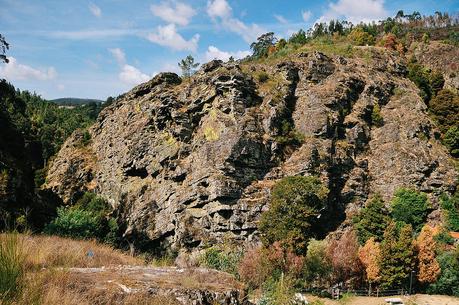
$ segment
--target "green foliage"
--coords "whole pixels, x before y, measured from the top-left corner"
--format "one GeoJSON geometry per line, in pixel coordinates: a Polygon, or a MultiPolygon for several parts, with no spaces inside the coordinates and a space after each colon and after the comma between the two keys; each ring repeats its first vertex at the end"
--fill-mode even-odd
{"type": "Polygon", "coordinates": [[[429,205],[427,197],[424,193],[422,193],[412,190],[402,188],[397,190],[391,202],[391,213],[392,217],[395,221],[399,221],[408,224],[412,225],[412,226],[416,232],[419,232],[426,220],[428,213],[429,205]]]}
{"type": "Polygon", "coordinates": [[[459,157],[459,126],[454,126],[450,128],[449,128],[447,132],[445,134],[443,138],[443,142],[444,144],[448,149],[451,155],[455,157],[459,157]]]}
{"type": "Polygon", "coordinates": [[[431,91],[433,95],[433,96],[437,95],[439,91],[443,89],[445,81],[443,74],[437,71],[430,73],[429,80],[431,91]]]}
{"type": "Polygon", "coordinates": [[[304,135],[299,132],[296,130],[291,122],[287,120],[283,120],[281,126],[280,131],[280,135],[276,136],[276,140],[279,144],[286,145],[299,145],[303,143],[304,141],[304,135]]]}
{"type": "Polygon", "coordinates": [[[378,103],[375,103],[372,110],[371,117],[372,124],[377,127],[381,127],[384,123],[383,117],[382,116],[380,107],[378,103]]]}
{"type": "Polygon", "coordinates": [[[262,58],[267,56],[268,54],[269,48],[275,45],[276,41],[276,39],[273,32],[269,32],[264,34],[257,38],[257,41],[252,43],[250,47],[251,48],[253,52],[252,57],[257,58],[262,58]]]}
{"type": "Polygon", "coordinates": [[[107,216],[111,210],[107,202],[102,198],[93,193],[85,193],[77,202],[73,207],[62,207],[58,208],[57,217],[45,227],[44,232],[48,234],[52,234],[67,237],[82,239],[95,238],[101,241],[112,245],[116,245],[120,242],[119,227],[115,219],[107,216]]]}
{"type": "Polygon", "coordinates": [[[411,225],[405,225],[399,230],[393,221],[387,228],[384,235],[384,239],[381,245],[381,261],[380,265],[381,269],[380,274],[381,289],[391,289],[402,287],[406,288],[408,283],[410,274],[415,268],[415,249],[412,237],[413,233],[411,225]]]}
{"type": "Polygon", "coordinates": [[[192,76],[190,75],[194,74],[195,70],[199,65],[199,63],[195,63],[195,60],[192,55],[188,55],[186,58],[181,60],[178,64],[178,65],[182,71],[182,76],[186,78],[192,76]]]}
{"type": "Polygon", "coordinates": [[[292,35],[289,39],[288,42],[290,44],[294,44],[303,45],[307,43],[308,42],[308,38],[305,31],[301,29],[299,31],[293,34],[292,35]]]}
{"type": "Polygon", "coordinates": [[[441,196],[440,205],[441,207],[444,211],[444,215],[446,219],[446,226],[449,230],[459,232],[459,194],[455,194],[455,195],[450,197],[446,195],[441,196]]]}
{"type": "Polygon", "coordinates": [[[455,45],[459,45],[459,31],[451,31],[449,35],[448,39],[450,43],[455,45]]]}
{"type": "Polygon", "coordinates": [[[436,258],[439,263],[441,268],[441,273],[439,277],[435,283],[433,283],[428,287],[427,292],[430,294],[440,294],[458,296],[459,298],[459,248],[456,248],[456,251],[451,251],[443,253],[436,258]]]}
{"type": "Polygon", "coordinates": [[[420,90],[421,96],[426,103],[430,100],[432,96],[432,92],[429,79],[430,74],[429,70],[426,69],[413,58],[412,58],[408,65],[408,77],[411,81],[415,83],[420,90]]]}
{"type": "Polygon", "coordinates": [[[356,216],[355,216],[353,220],[359,242],[362,246],[369,238],[374,237],[376,241],[380,242],[383,238],[384,232],[390,220],[387,209],[386,210],[385,205],[380,195],[376,195],[368,201],[365,207],[361,209],[360,213],[356,216]]]}
{"type": "Polygon", "coordinates": [[[241,260],[242,256],[242,252],[238,251],[224,251],[215,247],[207,248],[200,258],[201,265],[203,265],[206,267],[211,268],[229,273],[238,276],[238,265],[241,260]]]}
{"type": "Polygon", "coordinates": [[[44,232],[48,234],[81,239],[93,238],[101,231],[101,222],[98,216],[94,215],[92,212],[81,209],[60,207],[57,211],[57,218],[47,225],[44,232]]]}
{"type": "Polygon", "coordinates": [[[458,125],[459,109],[459,95],[450,90],[445,89],[440,91],[439,91],[437,95],[432,99],[429,105],[429,108],[439,125],[440,129],[445,134],[449,128],[453,127],[458,125]]]}
{"type": "Polygon", "coordinates": [[[374,45],[375,41],[375,40],[374,36],[367,32],[361,27],[356,27],[349,33],[348,37],[355,45],[360,46],[370,45],[374,45]]]}
{"type": "Polygon", "coordinates": [[[324,284],[331,274],[332,266],[327,254],[327,244],[325,240],[319,240],[311,239],[307,247],[307,252],[305,260],[303,273],[304,275],[304,279],[306,283],[320,283],[324,284]]]}
{"type": "Polygon", "coordinates": [[[82,141],[82,145],[85,146],[86,146],[90,143],[91,139],[91,135],[88,130],[85,130],[83,133],[82,141]]]}
{"type": "Polygon", "coordinates": [[[25,255],[22,251],[21,241],[17,233],[6,233],[1,235],[0,236],[0,303],[4,304],[3,301],[7,304],[17,296],[21,291],[21,289],[24,283],[25,269],[25,255]]]}
{"type": "Polygon", "coordinates": [[[263,295],[261,299],[258,304],[261,305],[279,305],[290,304],[293,298],[296,291],[294,287],[294,282],[291,278],[282,276],[278,279],[271,278],[264,284],[263,289],[263,295]]]}
{"type": "Polygon", "coordinates": [[[284,178],[277,182],[272,191],[271,203],[270,209],[263,214],[260,221],[259,229],[262,234],[262,239],[265,245],[270,245],[277,241],[281,241],[290,247],[294,251],[298,253],[306,253],[306,249],[309,238],[314,237],[317,233],[318,216],[321,210],[325,207],[328,190],[316,177],[291,176],[284,178]]]}
{"type": "Polygon", "coordinates": [[[261,72],[257,72],[255,76],[256,76],[256,78],[260,83],[264,83],[269,80],[269,75],[264,71],[259,71],[261,72]]]}

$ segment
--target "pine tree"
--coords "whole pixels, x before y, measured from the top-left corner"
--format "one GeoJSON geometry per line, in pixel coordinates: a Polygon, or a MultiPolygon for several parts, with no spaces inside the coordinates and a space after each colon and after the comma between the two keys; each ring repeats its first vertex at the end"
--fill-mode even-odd
{"type": "Polygon", "coordinates": [[[425,283],[431,283],[435,282],[440,274],[441,270],[435,254],[436,244],[434,238],[434,234],[433,230],[429,225],[425,225],[417,239],[417,243],[419,251],[418,255],[419,265],[419,271],[418,278],[420,282],[425,283]]]}
{"type": "Polygon", "coordinates": [[[368,201],[366,205],[361,211],[359,215],[354,218],[354,226],[357,232],[358,237],[360,244],[364,244],[369,239],[373,237],[376,241],[380,242],[383,238],[384,232],[390,219],[381,196],[376,195],[368,201]]]}
{"type": "Polygon", "coordinates": [[[189,54],[186,58],[181,60],[178,64],[182,71],[182,76],[185,77],[189,77],[193,74],[195,69],[199,66],[199,63],[195,63],[195,59],[190,55],[189,54]]]}
{"type": "Polygon", "coordinates": [[[415,266],[415,259],[414,244],[412,239],[413,231],[411,225],[405,225],[398,231],[396,224],[392,221],[384,234],[384,239],[381,246],[381,288],[385,289],[405,287],[408,282],[409,277],[415,266]]]}

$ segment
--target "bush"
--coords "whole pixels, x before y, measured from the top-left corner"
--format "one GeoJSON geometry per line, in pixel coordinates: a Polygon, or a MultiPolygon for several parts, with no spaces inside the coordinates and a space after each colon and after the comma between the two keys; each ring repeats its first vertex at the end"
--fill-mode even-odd
{"type": "Polygon", "coordinates": [[[443,138],[443,142],[444,144],[448,149],[451,155],[455,157],[459,157],[459,128],[458,126],[454,126],[450,128],[449,128],[447,132],[445,134],[443,138]]]}
{"type": "Polygon", "coordinates": [[[440,205],[443,210],[444,210],[445,222],[446,228],[452,231],[459,231],[459,194],[450,197],[446,195],[441,196],[440,205]]]}
{"type": "Polygon", "coordinates": [[[352,30],[348,36],[349,39],[356,45],[361,46],[370,45],[374,45],[375,41],[375,40],[374,36],[365,31],[360,27],[357,27],[352,30]]]}
{"type": "Polygon", "coordinates": [[[269,76],[265,71],[261,71],[256,74],[256,79],[261,83],[263,83],[269,80],[269,76]]]}
{"type": "Polygon", "coordinates": [[[217,248],[213,247],[212,248],[206,249],[204,253],[200,258],[200,263],[206,267],[230,273],[237,276],[238,274],[238,265],[242,257],[242,253],[239,251],[235,251],[227,252],[217,248]]]}
{"type": "Polygon", "coordinates": [[[277,182],[272,191],[271,203],[270,209],[263,214],[260,221],[259,228],[262,235],[262,239],[265,245],[270,245],[277,241],[284,243],[297,253],[306,253],[307,242],[309,238],[314,237],[317,233],[318,216],[321,210],[325,207],[328,189],[321,184],[320,180],[314,177],[293,176],[284,178],[277,182]]]}
{"type": "Polygon", "coordinates": [[[420,90],[420,95],[427,104],[429,102],[432,96],[432,92],[430,84],[430,72],[417,62],[413,57],[408,64],[408,77],[411,81],[415,83],[420,90]]]}
{"type": "Polygon", "coordinates": [[[394,220],[402,222],[407,224],[411,224],[416,232],[420,231],[426,220],[428,213],[429,205],[427,197],[424,193],[420,193],[416,191],[402,188],[395,192],[395,194],[392,200],[391,205],[392,209],[391,214],[394,220]]]}
{"type": "Polygon", "coordinates": [[[2,301],[8,302],[15,298],[19,294],[24,283],[25,267],[25,263],[26,257],[22,249],[21,241],[17,233],[9,233],[0,235],[0,303],[4,304],[2,301]]]}
{"type": "Polygon", "coordinates": [[[67,237],[84,239],[91,238],[98,236],[102,226],[100,217],[96,216],[92,212],[77,208],[70,208],[60,207],[57,211],[57,217],[45,227],[45,233],[67,237]]]}
{"type": "Polygon", "coordinates": [[[306,257],[304,265],[304,278],[305,282],[311,285],[325,286],[329,278],[332,268],[331,262],[327,254],[328,246],[326,240],[319,240],[311,239],[308,244],[306,257]]]}
{"type": "Polygon", "coordinates": [[[376,103],[373,108],[372,111],[371,116],[372,124],[377,127],[381,127],[384,123],[383,117],[381,115],[380,108],[379,104],[376,103]]]}
{"type": "Polygon", "coordinates": [[[430,101],[429,108],[439,125],[440,130],[445,133],[452,127],[457,126],[458,122],[459,110],[459,95],[447,89],[444,89],[439,91],[435,97],[430,101]]]}

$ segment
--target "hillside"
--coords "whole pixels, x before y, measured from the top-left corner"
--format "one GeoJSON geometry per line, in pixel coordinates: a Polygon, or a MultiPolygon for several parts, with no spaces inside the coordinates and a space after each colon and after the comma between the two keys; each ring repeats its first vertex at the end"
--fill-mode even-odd
{"type": "Polygon", "coordinates": [[[60,105],[71,106],[86,105],[90,103],[103,103],[104,101],[96,99],[90,99],[76,98],[72,98],[66,97],[68,98],[61,98],[50,100],[49,101],[56,104],[60,105]]]}
{"type": "Polygon", "coordinates": [[[379,47],[357,47],[346,57],[313,51],[299,51],[292,55],[269,62],[225,63],[214,61],[204,65],[191,79],[182,80],[173,73],[164,73],[130,91],[115,103],[102,111],[96,123],[90,128],[91,142],[83,147],[80,134],[74,134],[66,143],[50,167],[46,187],[57,193],[66,202],[73,202],[83,191],[93,191],[104,197],[113,207],[127,239],[140,245],[144,242],[176,248],[198,248],[232,239],[241,242],[259,240],[257,225],[262,211],[268,208],[270,189],[280,178],[296,175],[316,176],[330,189],[318,232],[319,236],[350,224],[352,217],[373,194],[381,194],[386,203],[400,187],[414,188],[427,194],[432,205],[428,223],[440,223],[439,194],[454,192],[458,175],[451,157],[437,138],[437,125],[430,117],[419,90],[407,77],[407,61],[393,52],[379,47]]]}

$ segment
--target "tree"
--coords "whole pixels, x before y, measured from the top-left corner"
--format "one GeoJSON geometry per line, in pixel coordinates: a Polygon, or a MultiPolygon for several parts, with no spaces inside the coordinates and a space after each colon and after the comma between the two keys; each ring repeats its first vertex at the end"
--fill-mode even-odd
{"type": "Polygon", "coordinates": [[[267,57],[268,53],[270,47],[274,46],[277,40],[274,36],[274,32],[269,32],[264,34],[257,38],[257,41],[252,43],[250,47],[253,51],[253,57],[258,58],[267,57]]]}
{"type": "Polygon", "coordinates": [[[454,126],[450,128],[449,128],[447,132],[445,134],[443,138],[443,142],[444,144],[448,149],[451,155],[455,157],[459,157],[459,126],[454,126]]]}
{"type": "Polygon", "coordinates": [[[199,63],[195,63],[195,59],[190,55],[189,54],[186,58],[181,60],[178,64],[182,71],[182,76],[186,78],[186,77],[190,77],[193,73],[194,75],[195,70],[199,65],[199,63]]]}
{"type": "Polygon", "coordinates": [[[307,252],[304,265],[304,273],[305,281],[312,284],[316,283],[320,286],[324,285],[328,279],[332,269],[331,262],[327,254],[328,246],[326,240],[321,240],[311,239],[308,244],[307,248],[307,252]]]}
{"type": "Polygon", "coordinates": [[[380,244],[376,241],[374,237],[367,240],[364,246],[360,248],[358,253],[360,261],[361,261],[365,268],[367,281],[370,283],[370,290],[371,288],[371,284],[378,281],[380,277],[380,265],[381,253],[380,244]]]}
{"type": "Polygon", "coordinates": [[[427,218],[429,206],[427,196],[423,193],[412,190],[402,188],[397,190],[391,203],[392,210],[391,213],[394,220],[403,222],[412,226],[416,232],[420,231],[427,218]]]}
{"type": "Polygon", "coordinates": [[[274,242],[279,241],[290,247],[296,252],[300,254],[306,253],[306,248],[309,238],[313,237],[318,234],[315,230],[318,220],[318,216],[320,212],[325,206],[328,190],[316,177],[291,176],[284,178],[277,182],[272,191],[271,204],[269,210],[263,213],[260,222],[259,229],[262,235],[262,239],[265,245],[272,245],[274,242]]]}
{"type": "Polygon", "coordinates": [[[390,219],[386,208],[384,202],[379,194],[374,195],[369,201],[367,201],[366,205],[360,212],[353,220],[354,224],[360,244],[364,244],[368,240],[373,237],[377,241],[382,241],[385,230],[390,219]]]}
{"type": "Polygon", "coordinates": [[[445,134],[452,126],[457,126],[458,122],[459,110],[459,95],[452,91],[447,89],[444,89],[439,91],[435,97],[430,101],[429,106],[430,111],[434,114],[435,118],[439,125],[440,130],[445,134]]]}
{"type": "Polygon", "coordinates": [[[425,225],[422,229],[420,234],[417,239],[418,251],[419,271],[418,278],[420,282],[425,283],[432,283],[436,281],[441,272],[439,264],[436,259],[436,253],[435,255],[436,246],[433,229],[429,226],[425,225]]]}
{"type": "Polygon", "coordinates": [[[412,238],[413,232],[411,225],[404,225],[400,230],[398,230],[395,222],[391,222],[388,226],[384,235],[384,239],[381,245],[381,263],[380,267],[381,283],[381,288],[385,289],[398,288],[401,286],[407,286],[409,277],[415,266],[415,250],[412,238]]]}
{"type": "Polygon", "coordinates": [[[451,251],[445,252],[438,256],[437,258],[441,268],[441,272],[439,277],[436,282],[435,282],[428,286],[427,292],[430,294],[441,294],[459,296],[459,247],[457,247],[455,251],[451,251]]]}
{"type": "Polygon", "coordinates": [[[355,232],[354,230],[349,230],[342,235],[339,240],[334,240],[330,242],[327,250],[327,254],[330,258],[333,268],[333,277],[335,282],[341,282],[354,281],[360,278],[362,271],[362,265],[359,259],[359,246],[355,232]]]}
{"type": "Polygon", "coordinates": [[[440,205],[443,211],[445,219],[445,226],[448,230],[455,231],[459,231],[459,194],[457,191],[456,194],[452,196],[442,195],[440,199],[440,205]]]}
{"type": "Polygon", "coordinates": [[[361,46],[370,45],[374,45],[375,41],[375,38],[370,34],[362,29],[362,27],[356,27],[350,32],[348,36],[351,41],[356,45],[361,46]]]}
{"type": "Polygon", "coordinates": [[[296,44],[303,45],[307,43],[308,39],[306,34],[304,30],[300,29],[297,33],[293,33],[291,37],[289,38],[288,42],[291,44],[296,44]]]}
{"type": "Polygon", "coordinates": [[[5,37],[0,34],[0,62],[8,63],[9,61],[5,54],[6,52],[9,48],[9,44],[6,42],[5,37]]]}

